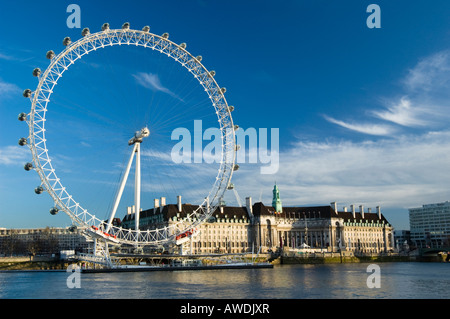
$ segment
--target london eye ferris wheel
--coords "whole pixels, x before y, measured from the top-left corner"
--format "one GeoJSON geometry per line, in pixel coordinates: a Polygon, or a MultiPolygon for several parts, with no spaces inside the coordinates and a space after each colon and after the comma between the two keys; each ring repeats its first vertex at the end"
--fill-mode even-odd
{"type": "Polygon", "coordinates": [[[28,136],[20,138],[19,144],[31,149],[32,161],[25,164],[25,170],[38,172],[40,183],[35,190],[36,194],[48,193],[54,203],[49,213],[54,214],[62,211],[68,215],[75,226],[88,230],[92,236],[98,236],[111,243],[143,246],[171,242],[179,235],[188,231],[208,219],[219,205],[234,172],[238,167],[235,162],[237,146],[235,142],[235,129],[231,113],[234,108],[228,105],[225,96],[226,89],[218,85],[215,79],[215,71],[209,71],[202,63],[202,57],[190,54],[185,43],[178,44],[170,40],[168,33],[158,35],[151,32],[147,25],[141,30],[132,30],[127,22],[119,29],[111,29],[106,22],[99,32],[93,33],[87,28],[83,29],[81,38],[73,43],[68,36],[63,41],[64,49],[58,54],[48,50],[46,56],[50,62],[46,70],[34,69],[32,74],[39,80],[35,90],[27,89],[22,94],[32,102],[30,112],[19,113],[19,120],[28,123],[28,136]],[[168,136],[182,123],[192,123],[195,119],[209,120],[208,125],[215,125],[220,137],[217,159],[214,168],[198,165],[192,170],[179,171],[183,164],[178,165],[169,160],[168,136]],[[144,184],[146,191],[187,194],[195,188],[195,183],[201,183],[196,195],[190,198],[199,205],[187,217],[187,221],[180,221],[158,228],[141,230],[138,216],[142,206],[141,191],[144,184]],[[109,198],[107,203],[97,201],[100,195],[92,198],[92,208],[86,206],[77,196],[89,184],[93,184],[95,174],[100,172],[100,168],[116,180],[111,193],[103,192],[104,184],[99,186],[99,193],[109,198]],[[130,188],[134,188],[134,200],[128,200],[135,205],[135,228],[125,228],[112,222],[118,211],[123,195],[130,188]],[[95,170],[91,167],[77,168],[93,152],[99,166],[95,170]],[[128,188],[127,179],[135,159],[134,184],[128,188]],[[147,172],[151,183],[147,184],[141,171],[148,159],[149,163],[147,172]],[[72,175],[62,163],[69,161],[78,156],[73,165],[72,175]],[[120,182],[114,172],[115,165],[121,167],[120,182]],[[80,171],[91,171],[91,178],[81,177],[80,171]],[[61,144],[65,146],[69,155],[59,154],[61,144]],[[78,86],[63,84],[66,81],[78,81],[78,86]],[[124,77],[124,73],[134,67],[137,71],[124,77]],[[104,95],[103,103],[93,97],[100,94],[104,95]],[[155,161],[165,159],[164,165],[153,165],[155,161]],[[121,155],[124,160],[120,166],[116,157],[121,155]],[[142,60],[140,64],[133,64],[138,58],[142,60]],[[97,54],[97,60],[89,59],[97,54]],[[174,83],[170,88],[165,83],[174,83]],[[80,127],[80,118],[85,122],[80,127]],[[141,166],[141,155],[145,158],[141,166]],[[131,82],[135,88],[128,87],[131,82]],[[120,91],[125,92],[118,98],[120,91]],[[72,115],[67,117],[69,109],[72,115]],[[57,175],[57,169],[63,173],[57,175]],[[125,51],[117,52],[124,47],[125,51]]]}

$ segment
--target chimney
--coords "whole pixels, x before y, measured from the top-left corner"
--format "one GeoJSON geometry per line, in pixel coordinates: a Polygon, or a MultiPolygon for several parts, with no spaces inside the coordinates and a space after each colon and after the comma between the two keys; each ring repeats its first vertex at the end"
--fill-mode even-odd
{"type": "Polygon", "coordinates": [[[154,199],[154,213],[155,213],[157,208],[159,208],[159,199],[154,199]]]}
{"type": "Polygon", "coordinates": [[[337,210],[337,203],[336,202],[332,202],[331,205],[333,208],[336,214],[338,213],[337,210]]]}
{"type": "Polygon", "coordinates": [[[251,221],[253,219],[253,215],[252,202],[252,198],[250,197],[246,197],[246,208],[248,215],[251,221]]]}
{"type": "Polygon", "coordinates": [[[372,213],[372,208],[368,208],[368,213],[372,213]]]}
{"type": "Polygon", "coordinates": [[[224,211],[224,207],[223,206],[219,206],[220,212],[222,215],[224,211]]]}
{"type": "Polygon", "coordinates": [[[132,208],[133,207],[129,206],[127,208],[127,213],[128,215],[132,214],[132,208]]]}
{"type": "Polygon", "coordinates": [[[182,212],[182,208],[181,197],[179,194],[177,197],[177,202],[178,212],[180,213],[182,212]]]}
{"type": "Polygon", "coordinates": [[[344,213],[345,212],[347,212],[347,207],[345,205],[343,208],[344,213]]]}
{"type": "Polygon", "coordinates": [[[136,212],[136,208],[134,204],[132,207],[132,214],[135,214],[136,212]]]}
{"type": "Polygon", "coordinates": [[[160,206],[163,207],[166,205],[166,198],[165,197],[161,197],[160,202],[160,206]]]}
{"type": "Polygon", "coordinates": [[[352,205],[350,205],[352,213],[353,218],[356,219],[355,207],[352,203],[352,205]]]}
{"type": "Polygon", "coordinates": [[[361,205],[359,207],[360,209],[360,213],[363,220],[364,218],[364,207],[365,206],[361,205]]]}
{"type": "Polygon", "coordinates": [[[219,206],[226,206],[226,202],[223,200],[223,196],[221,196],[219,200],[219,206]]]}
{"type": "Polygon", "coordinates": [[[377,206],[376,208],[378,216],[379,219],[383,218],[381,217],[382,215],[381,214],[381,210],[380,206],[377,206]]]}

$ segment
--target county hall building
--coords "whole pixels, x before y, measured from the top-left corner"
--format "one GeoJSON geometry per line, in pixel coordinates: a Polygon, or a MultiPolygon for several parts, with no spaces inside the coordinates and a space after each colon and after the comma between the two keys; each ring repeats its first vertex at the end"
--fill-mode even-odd
{"type": "MultiPolygon", "coordinates": [[[[344,251],[350,251],[356,254],[391,252],[394,248],[394,229],[382,214],[380,207],[376,207],[375,213],[369,207],[366,211],[362,205],[357,208],[352,204],[349,209],[338,210],[335,202],[325,206],[299,207],[282,207],[278,186],[275,184],[273,191],[273,201],[271,206],[267,206],[260,202],[253,204],[250,197],[246,198],[246,206],[240,207],[222,206],[218,207],[208,220],[199,226],[199,235],[192,238],[192,242],[188,242],[189,248],[194,254],[217,253],[267,252],[279,248],[287,250],[292,250],[308,248],[317,251],[335,252],[344,251]]],[[[187,216],[199,206],[181,203],[181,197],[178,195],[177,204],[165,204],[165,197],[155,201],[155,207],[140,212],[140,230],[160,228],[168,226],[172,223],[183,221],[188,225],[187,216]]],[[[130,208],[122,221],[122,227],[134,228],[134,214],[130,208]]]]}

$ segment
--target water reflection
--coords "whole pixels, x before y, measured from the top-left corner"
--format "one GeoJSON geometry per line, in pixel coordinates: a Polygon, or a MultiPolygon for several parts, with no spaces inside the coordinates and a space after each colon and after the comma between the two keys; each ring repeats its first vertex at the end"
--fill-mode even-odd
{"type": "Polygon", "coordinates": [[[450,298],[449,286],[450,282],[449,264],[445,263],[383,263],[379,264],[381,271],[381,288],[371,288],[367,286],[367,278],[371,273],[367,273],[367,264],[295,265],[280,265],[270,269],[217,270],[160,272],[81,274],[81,289],[68,289],[66,281],[69,274],[64,272],[0,272],[0,298],[62,298],[66,299],[89,298],[155,299],[162,298],[207,298],[218,299],[225,298],[248,299],[315,299],[328,298],[339,299],[380,298],[421,299],[450,298]]]}

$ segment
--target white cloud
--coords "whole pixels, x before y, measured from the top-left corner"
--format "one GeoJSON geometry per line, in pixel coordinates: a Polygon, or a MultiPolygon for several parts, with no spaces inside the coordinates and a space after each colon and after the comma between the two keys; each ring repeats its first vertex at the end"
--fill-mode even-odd
{"type": "Polygon", "coordinates": [[[161,161],[162,162],[168,162],[171,164],[173,164],[170,152],[164,152],[152,150],[151,151],[146,149],[141,151],[141,155],[145,158],[150,158],[161,161]]]}
{"type": "Polygon", "coordinates": [[[14,84],[9,83],[5,82],[1,79],[0,80],[0,95],[5,96],[5,95],[14,94],[20,92],[20,89],[14,84]]]}
{"type": "Polygon", "coordinates": [[[242,164],[240,170],[233,175],[233,184],[247,192],[240,197],[251,196],[258,198],[262,190],[266,196],[262,199],[267,203],[271,203],[271,190],[275,181],[279,185],[283,203],[287,205],[326,205],[332,201],[347,205],[354,203],[372,207],[379,205],[393,207],[414,207],[429,202],[447,200],[449,191],[448,181],[450,177],[450,131],[428,133],[418,136],[410,135],[392,139],[384,139],[374,142],[329,142],[315,143],[298,141],[288,150],[280,153],[280,168],[276,175],[260,175],[258,165],[242,164]]]}
{"type": "Polygon", "coordinates": [[[136,79],[137,83],[141,85],[146,88],[150,89],[154,91],[159,91],[168,94],[173,97],[181,101],[182,101],[182,99],[169,89],[163,86],[157,74],[140,72],[136,74],[131,75],[136,79]]]}
{"type": "Polygon", "coordinates": [[[328,116],[324,116],[325,119],[330,122],[343,127],[357,132],[371,135],[384,136],[388,136],[392,135],[395,131],[393,127],[387,125],[367,123],[365,124],[360,124],[350,123],[339,120],[333,118],[328,116]]]}
{"type": "MultiPolygon", "coordinates": [[[[355,124],[325,116],[325,119],[330,122],[356,132],[373,135],[386,136],[392,134],[395,130],[399,130],[398,126],[414,128],[431,128],[435,129],[438,125],[446,125],[450,117],[449,113],[450,83],[449,77],[450,67],[450,51],[446,50],[422,59],[415,67],[409,70],[407,75],[400,81],[404,86],[401,98],[387,98],[389,104],[385,107],[368,112],[369,115],[383,121],[389,122],[390,125],[374,124],[355,124]]],[[[365,122],[369,121],[365,118],[365,122]]]]}
{"type": "Polygon", "coordinates": [[[1,148],[0,149],[0,165],[20,165],[25,164],[25,161],[30,158],[30,154],[28,149],[27,147],[15,146],[6,146],[1,148]]]}
{"type": "Polygon", "coordinates": [[[7,60],[14,60],[14,57],[4,54],[0,52],[0,59],[7,60]]]}
{"type": "Polygon", "coordinates": [[[444,87],[448,88],[449,80],[448,74],[450,71],[450,50],[445,50],[425,58],[420,61],[414,68],[410,69],[408,74],[404,81],[405,84],[408,90],[413,91],[419,90],[420,91],[430,91],[444,87]]]}
{"type": "Polygon", "coordinates": [[[388,107],[388,110],[378,111],[373,111],[373,114],[377,117],[384,120],[392,122],[399,125],[410,127],[424,126],[430,123],[422,118],[430,113],[426,110],[416,106],[414,108],[411,104],[411,101],[406,97],[402,97],[400,101],[388,107]]]}

